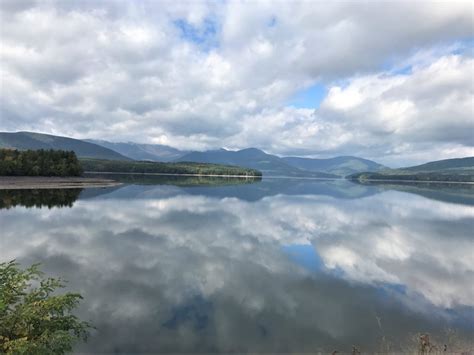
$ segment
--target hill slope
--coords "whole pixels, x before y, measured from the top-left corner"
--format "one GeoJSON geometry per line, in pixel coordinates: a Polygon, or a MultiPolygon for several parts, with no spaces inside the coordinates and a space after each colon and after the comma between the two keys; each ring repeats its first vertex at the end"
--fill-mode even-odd
{"type": "Polygon", "coordinates": [[[177,159],[188,153],[187,151],[182,151],[168,146],[156,144],[140,144],[132,142],[124,142],[116,143],[103,140],[94,140],[88,139],[87,142],[93,143],[115,151],[125,156],[135,160],[145,160],[154,161],[169,162],[177,159]]]}
{"type": "Polygon", "coordinates": [[[237,151],[229,151],[224,149],[201,152],[192,152],[187,154],[176,160],[177,161],[199,162],[219,164],[234,165],[256,169],[260,171],[265,175],[290,176],[302,176],[328,178],[338,177],[336,175],[314,171],[306,171],[290,165],[281,158],[264,152],[255,148],[249,148],[237,151]]]}
{"type": "Polygon", "coordinates": [[[90,158],[116,160],[130,160],[129,158],[124,156],[117,152],[95,144],[72,138],[29,132],[16,132],[12,133],[8,132],[0,132],[0,148],[14,148],[20,150],[54,149],[59,150],[74,151],[78,157],[85,158],[90,158]]]}
{"type": "Polygon", "coordinates": [[[474,168],[474,157],[467,157],[463,158],[448,159],[430,162],[423,164],[415,166],[405,168],[401,169],[396,170],[401,170],[413,172],[434,172],[443,170],[443,171],[455,169],[459,169],[474,168]]]}
{"type": "Polygon", "coordinates": [[[397,169],[389,169],[378,172],[365,172],[349,175],[349,179],[362,181],[367,180],[402,180],[427,181],[474,182],[474,157],[449,159],[431,162],[421,165],[397,169]]]}
{"type": "Polygon", "coordinates": [[[361,158],[350,156],[341,156],[333,158],[323,159],[304,158],[296,157],[286,157],[282,159],[290,165],[304,170],[325,172],[342,176],[346,176],[357,172],[378,171],[386,168],[386,167],[373,161],[361,158]]]}

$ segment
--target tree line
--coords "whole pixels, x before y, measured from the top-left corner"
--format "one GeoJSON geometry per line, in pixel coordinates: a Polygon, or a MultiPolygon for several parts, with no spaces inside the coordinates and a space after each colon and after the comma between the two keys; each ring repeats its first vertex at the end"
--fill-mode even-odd
{"type": "Polygon", "coordinates": [[[170,162],[166,163],[160,162],[138,161],[132,161],[102,160],[98,159],[82,158],[81,163],[85,172],[112,172],[144,174],[148,173],[177,174],[215,175],[229,175],[244,176],[261,177],[262,173],[258,170],[234,166],[206,163],[184,162],[170,162]]]}
{"type": "Polygon", "coordinates": [[[0,176],[78,176],[82,174],[82,168],[76,155],[73,151],[53,150],[26,150],[22,151],[9,149],[0,149],[0,176]]]}

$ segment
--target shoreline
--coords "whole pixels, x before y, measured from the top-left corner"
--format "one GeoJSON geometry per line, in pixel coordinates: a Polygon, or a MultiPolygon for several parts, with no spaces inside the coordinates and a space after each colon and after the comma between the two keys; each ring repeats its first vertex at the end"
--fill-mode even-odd
{"type": "Polygon", "coordinates": [[[248,175],[236,175],[214,174],[193,174],[163,173],[129,172],[102,172],[88,171],[84,171],[84,174],[88,174],[90,175],[94,174],[99,175],[103,174],[104,175],[138,175],[161,176],[176,176],[199,177],[222,177],[226,178],[230,177],[252,179],[256,178],[260,179],[264,176],[248,175]]]}
{"type": "MultiPolygon", "coordinates": [[[[123,185],[123,183],[111,179],[90,177],[58,177],[36,176],[0,176],[0,190],[31,189],[63,189],[86,188],[102,188],[123,185]]],[[[250,179],[293,179],[314,180],[337,181],[347,181],[359,184],[385,184],[389,183],[408,184],[442,184],[465,185],[474,185],[474,182],[449,181],[409,180],[385,179],[369,179],[359,180],[355,179],[335,178],[299,177],[273,176],[220,175],[200,174],[182,174],[160,173],[135,173],[101,172],[84,172],[90,175],[98,175],[102,174],[107,175],[144,175],[155,176],[212,177],[250,179]]]]}
{"type": "Polygon", "coordinates": [[[256,176],[250,175],[229,175],[207,174],[187,174],[165,173],[151,173],[129,172],[103,172],[85,171],[84,174],[93,175],[115,175],[113,174],[122,175],[138,175],[161,176],[179,176],[212,177],[234,178],[257,179],[290,179],[312,180],[335,181],[349,181],[349,182],[362,184],[365,182],[397,182],[401,183],[405,182],[410,184],[417,183],[457,184],[473,185],[474,182],[468,181],[459,181],[437,180],[426,180],[382,179],[366,179],[362,180],[356,179],[351,179],[344,177],[322,177],[300,176],[291,176],[269,175],[256,176]]]}
{"type": "Polygon", "coordinates": [[[474,182],[470,181],[459,181],[437,180],[421,180],[405,179],[407,180],[401,179],[346,179],[349,181],[356,182],[362,184],[366,182],[372,183],[377,182],[383,183],[386,182],[409,183],[413,184],[414,183],[422,183],[427,184],[425,183],[448,184],[458,184],[473,185],[474,183],[474,182]]]}
{"type": "Polygon", "coordinates": [[[85,188],[89,188],[93,187],[98,188],[117,186],[122,184],[122,183],[109,179],[81,177],[57,177],[35,176],[0,176],[0,190],[38,189],[64,189],[85,188]]]}

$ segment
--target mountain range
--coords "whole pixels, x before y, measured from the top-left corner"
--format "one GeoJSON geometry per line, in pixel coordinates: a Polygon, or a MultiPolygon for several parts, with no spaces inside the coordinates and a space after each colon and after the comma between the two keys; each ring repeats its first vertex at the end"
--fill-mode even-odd
{"type": "Polygon", "coordinates": [[[459,170],[472,169],[474,166],[474,157],[466,157],[462,158],[446,159],[443,160],[435,161],[415,166],[399,169],[398,170],[413,172],[436,172],[441,170],[445,171],[452,170],[459,170]]]}
{"type": "Polygon", "coordinates": [[[290,165],[303,170],[312,171],[323,171],[340,176],[346,176],[357,172],[378,171],[388,169],[385,166],[370,160],[352,156],[339,156],[334,158],[324,159],[294,157],[285,157],[282,159],[290,165]]]}
{"type": "Polygon", "coordinates": [[[182,151],[165,145],[149,144],[140,144],[131,142],[123,143],[114,143],[102,140],[88,140],[88,141],[116,151],[135,160],[145,160],[169,162],[173,161],[186,162],[196,162],[242,166],[259,170],[266,175],[293,176],[301,176],[327,178],[342,177],[353,173],[365,171],[376,171],[387,168],[382,165],[366,159],[349,156],[344,156],[327,159],[318,159],[291,157],[279,157],[255,148],[250,148],[234,151],[223,149],[203,151],[182,151]]]}
{"type": "Polygon", "coordinates": [[[12,148],[20,150],[25,150],[29,149],[33,150],[46,149],[44,150],[53,149],[74,151],[78,157],[114,160],[131,160],[130,158],[123,155],[118,152],[93,143],[71,138],[39,133],[27,132],[17,132],[13,133],[7,132],[0,132],[0,148],[12,148]]]}
{"type": "Polygon", "coordinates": [[[178,159],[178,161],[185,162],[200,162],[220,164],[231,165],[244,166],[259,170],[265,175],[280,176],[307,176],[325,178],[334,178],[339,176],[323,171],[313,171],[303,170],[286,163],[282,158],[266,153],[261,150],[254,148],[249,148],[237,151],[230,151],[225,149],[213,150],[202,152],[191,152],[178,159]]]}
{"type": "Polygon", "coordinates": [[[371,160],[352,156],[342,156],[326,159],[305,158],[297,157],[281,157],[267,153],[259,149],[249,148],[235,151],[223,149],[203,151],[183,151],[165,145],[128,142],[115,143],[104,140],[83,140],[53,135],[30,132],[0,132],[0,148],[27,149],[52,149],[73,150],[79,158],[86,158],[129,161],[138,160],[165,162],[193,162],[232,165],[260,170],[266,176],[292,176],[330,178],[350,176],[354,178],[370,178],[378,176],[420,174],[433,173],[442,171],[446,174],[455,170],[457,174],[470,172],[474,167],[474,158],[451,159],[427,163],[417,166],[398,169],[391,169],[371,160]]]}
{"type": "Polygon", "coordinates": [[[464,158],[458,158],[435,161],[415,166],[396,169],[387,169],[376,172],[360,172],[352,174],[347,177],[353,180],[364,181],[385,181],[389,180],[404,181],[428,181],[435,182],[440,181],[444,182],[448,181],[455,182],[474,182],[474,157],[466,157],[464,158]]]}
{"type": "Polygon", "coordinates": [[[97,140],[87,139],[85,141],[110,149],[134,160],[146,160],[164,162],[171,162],[179,158],[188,153],[187,151],[182,151],[165,145],[153,144],[142,144],[131,142],[124,142],[116,143],[103,140],[97,140]]]}

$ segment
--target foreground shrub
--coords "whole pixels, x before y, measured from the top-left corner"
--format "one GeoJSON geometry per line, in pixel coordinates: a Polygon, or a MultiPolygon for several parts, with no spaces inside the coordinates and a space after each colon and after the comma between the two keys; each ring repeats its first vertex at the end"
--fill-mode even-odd
{"type": "Polygon", "coordinates": [[[61,279],[45,278],[36,264],[23,270],[16,262],[12,261],[7,263],[0,263],[0,353],[23,354],[62,354],[72,350],[74,343],[79,340],[87,340],[88,331],[91,327],[88,323],[81,320],[71,313],[83,297],[79,294],[73,293],[57,294],[57,290],[65,286],[61,279]]]}

